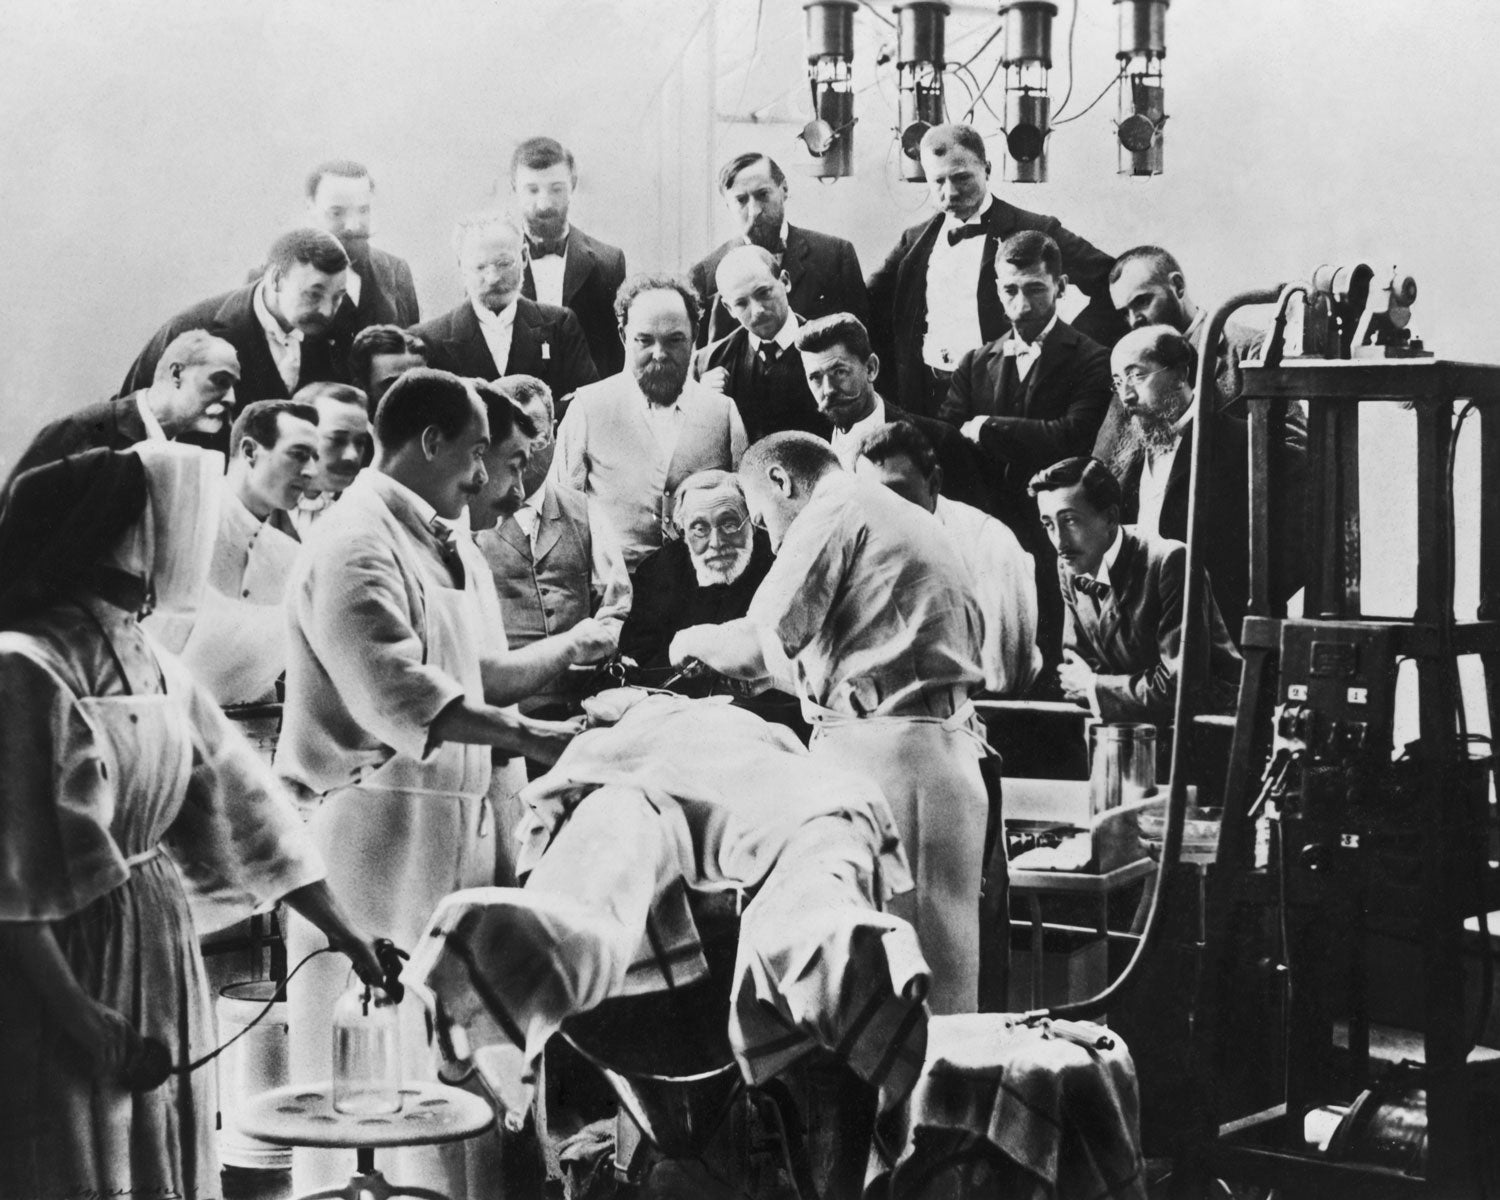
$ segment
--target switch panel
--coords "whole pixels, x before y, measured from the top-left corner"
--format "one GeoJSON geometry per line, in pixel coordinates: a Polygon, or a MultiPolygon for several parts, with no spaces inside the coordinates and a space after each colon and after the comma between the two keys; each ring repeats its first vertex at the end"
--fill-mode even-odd
{"type": "Polygon", "coordinates": [[[1355,759],[1390,760],[1395,682],[1395,626],[1378,622],[1288,621],[1282,625],[1279,703],[1300,712],[1297,721],[1312,759],[1331,763],[1355,759]]]}

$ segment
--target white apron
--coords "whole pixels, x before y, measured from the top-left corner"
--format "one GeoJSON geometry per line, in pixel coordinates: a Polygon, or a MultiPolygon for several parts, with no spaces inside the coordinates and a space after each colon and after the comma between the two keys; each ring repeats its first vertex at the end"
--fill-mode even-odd
{"type": "Polygon", "coordinates": [[[284,590],[301,544],[267,524],[260,529],[252,545],[238,595],[229,595],[215,587],[207,588],[180,657],[220,705],[248,704],[265,698],[287,666],[287,636],[284,590]]]}
{"type": "Polygon", "coordinates": [[[916,885],[915,891],[891,899],[888,910],[911,921],[933,975],[929,1003],[934,1015],[975,1012],[978,1004],[979,958],[978,910],[989,802],[979,767],[982,744],[964,719],[967,706],[948,721],[924,717],[881,716],[857,718],[825,709],[804,699],[804,711],[815,723],[809,751],[878,782],[892,810],[916,885]]]}
{"type": "MultiPolygon", "coordinates": [[[[491,747],[450,742],[438,745],[421,761],[398,753],[365,776],[358,785],[329,792],[309,818],[309,831],[326,864],[329,886],[364,932],[373,937],[388,937],[405,950],[414,946],[439,900],[455,890],[492,884],[497,830],[486,796],[491,780],[491,747]]],[[[334,1003],[349,984],[349,963],[340,956],[324,955],[308,963],[287,987],[292,1082],[328,1081],[332,1071],[331,1016],[334,1003]]],[[[470,700],[483,697],[480,650],[494,641],[494,631],[484,629],[477,596],[469,590],[428,587],[424,591],[428,662],[459,680],[470,700]]],[[[389,1173],[401,1182],[439,1187],[454,1196],[472,1194],[463,1184],[465,1150],[460,1147],[421,1148],[399,1155],[389,1173]]],[[[425,1020],[413,997],[402,1006],[403,1078],[435,1078],[437,1057],[426,1041],[425,1020]]],[[[294,1191],[346,1181],[351,1170],[348,1152],[301,1150],[294,1151],[294,1191]]],[[[324,935],[294,913],[288,925],[288,967],[327,942],[324,935]]],[[[520,768],[519,758],[504,769],[520,768]]]]}

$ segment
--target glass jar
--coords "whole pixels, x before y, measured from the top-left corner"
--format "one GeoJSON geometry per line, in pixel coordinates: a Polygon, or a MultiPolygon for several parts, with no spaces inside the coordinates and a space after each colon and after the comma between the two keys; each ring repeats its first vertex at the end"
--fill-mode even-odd
{"type": "Polygon", "coordinates": [[[351,974],[352,983],[335,1005],[332,1025],[333,1047],[332,1099],[334,1108],[341,1113],[360,1115],[389,1114],[401,1111],[401,1081],[398,1006],[382,988],[366,985],[351,974]]]}

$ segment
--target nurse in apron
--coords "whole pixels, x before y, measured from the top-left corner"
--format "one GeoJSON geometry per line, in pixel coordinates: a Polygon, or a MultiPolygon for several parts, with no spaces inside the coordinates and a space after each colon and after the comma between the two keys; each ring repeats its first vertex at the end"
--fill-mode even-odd
{"type": "Polygon", "coordinates": [[[215,1040],[193,905],[245,910],[281,899],[318,925],[365,979],[380,981],[372,944],[354,928],[323,882],[323,865],[270,771],[181,664],[143,635],[137,618],[153,598],[168,611],[189,609],[202,592],[216,519],[220,457],[191,447],[150,443],[128,452],[92,450],[18,476],[0,513],[0,926],[0,1065],[0,1191],[23,1196],[110,1195],[219,1196],[212,1074],[175,1072],[156,1089],[132,1093],[120,1077],[144,1037],[158,1040],[178,1068],[213,1049],[215,1040]]]}

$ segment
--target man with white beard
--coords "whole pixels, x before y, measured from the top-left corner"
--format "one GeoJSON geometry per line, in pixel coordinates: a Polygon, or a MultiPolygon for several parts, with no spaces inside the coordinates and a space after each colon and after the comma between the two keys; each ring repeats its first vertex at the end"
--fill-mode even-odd
{"type": "MultiPolygon", "coordinates": [[[[621,633],[620,651],[646,670],[670,673],[668,650],[674,634],[695,624],[715,624],[743,616],[773,557],[767,536],[752,526],[739,478],[724,470],[704,470],[689,476],[676,491],[673,521],[681,537],[668,542],[641,561],[634,580],[632,607],[621,633]]],[[[689,694],[709,694],[707,681],[682,681],[686,686],[675,689],[689,694]]]]}

